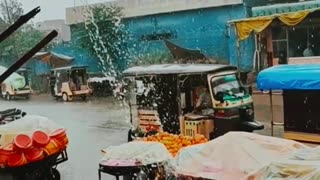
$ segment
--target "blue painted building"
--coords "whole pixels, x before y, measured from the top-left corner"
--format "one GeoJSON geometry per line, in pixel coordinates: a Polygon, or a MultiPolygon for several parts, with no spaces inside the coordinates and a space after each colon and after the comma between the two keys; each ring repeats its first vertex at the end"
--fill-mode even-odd
{"type": "MultiPolygon", "coordinates": [[[[165,37],[174,43],[184,48],[197,49],[201,50],[206,55],[222,63],[229,63],[237,66],[240,61],[240,70],[246,72],[251,71],[253,67],[254,39],[250,38],[240,43],[240,53],[237,55],[236,43],[237,41],[234,28],[229,26],[228,21],[236,19],[246,18],[251,16],[251,7],[267,3],[267,0],[197,0],[165,0],[161,1],[149,0],[119,0],[115,2],[119,6],[124,7],[124,13],[125,17],[123,21],[134,39],[129,43],[133,48],[134,52],[131,53],[140,55],[164,52],[169,52],[164,43],[159,37],[165,37]]],[[[87,7],[74,7],[66,9],[66,19],[71,28],[72,39],[76,39],[76,27],[85,21],[84,15],[87,7]]]]}

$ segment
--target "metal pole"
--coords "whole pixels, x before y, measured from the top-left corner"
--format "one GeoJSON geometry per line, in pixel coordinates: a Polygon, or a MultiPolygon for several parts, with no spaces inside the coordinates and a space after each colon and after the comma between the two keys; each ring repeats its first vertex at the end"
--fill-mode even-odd
{"type": "Polygon", "coordinates": [[[236,43],[237,61],[238,76],[239,78],[240,76],[240,42],[238,38],[236,25],[235,27],[235,31],[236,43]]]}
{"type": "Polygon", "coordinates": [[[270,111],[271,115],[271,136],[275,135],[274,134],[273,129],[274,124],[273,120],[274,122],[273,115],[273,105],[272,94],[272,90],[269,90],[270,105],[270,109],[271,113],[270,111]]]}

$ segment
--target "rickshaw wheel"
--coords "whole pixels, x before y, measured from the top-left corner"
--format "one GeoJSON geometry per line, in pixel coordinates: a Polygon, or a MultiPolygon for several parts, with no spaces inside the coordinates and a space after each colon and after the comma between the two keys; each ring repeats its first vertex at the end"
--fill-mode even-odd
{"type": "Polygon", "coordinates": [[[7,92],[5,96],[5,99],[8,101],[12,100],[11,99],[11,95],[7,92]]]}
{"type": "Polygon", "coordinates": [[[26,100],[29,100],[30,98],[29,94],[28,96],[27,94],[25,97],[26,100]]]}
{"type": "Polygon", "coordinates": [[[71,96],[68,96],[67,93],[63,93],[62,96],[63,101],[66,102],[72,100],[71,96]]]}

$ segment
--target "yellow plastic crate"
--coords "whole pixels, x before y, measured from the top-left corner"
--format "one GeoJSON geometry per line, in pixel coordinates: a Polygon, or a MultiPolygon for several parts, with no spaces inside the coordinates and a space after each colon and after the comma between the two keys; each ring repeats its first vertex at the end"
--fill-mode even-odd
{"type": "Polygon", "coordinates": [[[186,119],[185,124],[185,130],[184,134],[187,136],[189,136],[193,137],[197,134],[201,134],[205,135],[205,130],[206,132],[205,126],[205,122],[201,120],[193,121],[187,121],[186,119]]]}
{"type": "Polygon", "coordinates": [[[214,125],[213,120],[194,120],[190,121],[186,120],[184,122],[184,135],[193,137],[194,136],[197,134],[201,134],[205,136],[208,139],[210,139],[210,133],[214,131],[214,125]]]}

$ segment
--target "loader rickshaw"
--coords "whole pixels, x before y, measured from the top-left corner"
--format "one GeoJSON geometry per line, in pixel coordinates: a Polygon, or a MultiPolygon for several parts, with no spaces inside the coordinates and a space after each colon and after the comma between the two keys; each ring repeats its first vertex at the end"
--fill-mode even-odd
{"type": "Polygon", "coordinates": [[[26,99],[30,99],[29,98],[32,93],[32,90],[30,86],[30,81],[28,71],[30,71],[26,68],[20,68],[20,69],[15,72],[17,73],[14,73],[5,81],[1,84],[1,90],[2,96],[5,100],[9,100],[8,101],[12,99],[21,97],[26,99]]]}
{"type": "Polygon", "coordinates": [[[209,64],[163,64],[159,65],[141,66],[126,69],[123,73],[129,90],[127,96],[129,100],[131,122],[134,128],[130,129],[128,135],[128,142],[138,136],[144,136],[149,133],[155,133],[161,131],[177,134],[181,133],[185,135],[192,136],[196,134],[204,134],[209,140],[218,137],[230,131],[245,131],[250,132],[263,129],[263,125],[254,120],[254,111],[251,87],[246,87],[242,85],[237,75],[237,68],[229,65],[209,64]]]}
{"type": "Polygon", "coordinates": [[[72,101],[73,99],[78,97],[82,99],[82,100],[86,100],[88,96],[92,93],[92,90],[89,88],[87,80],[88,80],[87,70],[86,66],[67,66],[69,67],[64,67],[53,69],[51,70],[50,83],[50,87],[52,96],[57,99],[62,98],[63,101],[72,101]]]}

